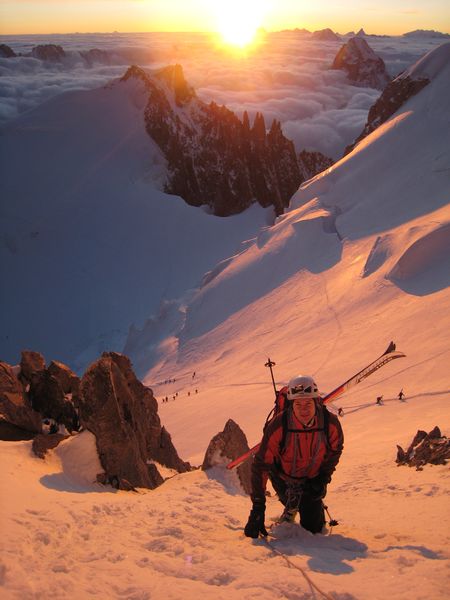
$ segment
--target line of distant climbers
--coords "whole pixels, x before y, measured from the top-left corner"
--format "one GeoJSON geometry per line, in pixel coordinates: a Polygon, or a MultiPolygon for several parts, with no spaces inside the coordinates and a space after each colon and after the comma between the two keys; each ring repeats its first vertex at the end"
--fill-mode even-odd
{"type": "MultiPolygon", "coordinates": [[[[168,396],[164,396],[166,397],[163,397],[162,402],[164,403],[169,401],[169,397],[168,396]]],[[[172,400],[175,400],[178,396],[178,392],[177,392],[172,396],[172,400]]],[[[195,388],[195,394],[198,394],[198,390],[199,389],[195,388]]],[[[191,395],[191,391],[188,391],[187,394],[189,396],[191,395]]]]}
{"type": "MultiPolygon", "coordinates": [[[[176,379],[174,378],[172,379],[167,379],[163,381],[158,382],[156,385],[165,385],[176,382],[176,379]]],[[[193,380],[196,376],[196,372],[195,370],[192,374],[192,378],[193,380]]],[[[180,377],[183,378],[184,378],[186,374],[184,374],[180,377]]]]}

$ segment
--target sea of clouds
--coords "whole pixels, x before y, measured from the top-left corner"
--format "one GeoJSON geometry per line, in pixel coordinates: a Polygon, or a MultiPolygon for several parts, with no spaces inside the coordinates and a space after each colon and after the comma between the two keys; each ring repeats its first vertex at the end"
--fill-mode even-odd
{"type": "MultiPolygon", "coordinates": [[[[0,36],[0,42],[8,45],[20,56],[13,58],[0,58],[0,126],[57,94],[73,90],[90,89],[105,85],[112,79],[122,76],[131,63],[152,69],[176,63],[182,64],[187,79],[202,100],[223,104],[240,115],[247,109],[251,121],[257,112],[263,112],[268,128],[274,118],[281,121],[285,135],[294,141],[297,150],[318,150],[335,159],[340,157],[345,147],[359,135],[366,121],[368,110],[380,94],[379,90],[351,85],[343,72],[330,70],[334,57],[348,37],[342,37],[341,41],[319,41],[310,39],[294,31],[267,34],[258,49],[246,54],[232,55],[218,46],[209,35],[196,33],[96,34],[80,34],[37,36],[0,36]],[[59,62],[45,61],[27,55],[38,44],[56,44],[62,46],[67,55],[59,62]],[[103,51],[87,58],[85,53],[94,48],[103,51]]],[[[391,76],[397,75],[443,41],[430,37],[369,37],[365,38],[376,53],[383,58],[391,76]]]]}

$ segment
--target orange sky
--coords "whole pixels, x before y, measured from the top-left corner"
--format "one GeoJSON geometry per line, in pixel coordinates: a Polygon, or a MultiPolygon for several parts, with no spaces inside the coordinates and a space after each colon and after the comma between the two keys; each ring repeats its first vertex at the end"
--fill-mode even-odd
{"type": "Polygon", "coordinates": [[[416,29],[433,29],[450,32],[450,3],[446,0],[320,0],[316,2],[296,0],[96,0],[0,0],[0,34],[89,32],[176,31],[218,31],[227,20],[231,24],[244,23],[251,28],[262,26],[268,30],[291,29],[298,27],[313,30],[328,27],[342,33],[362,27],[369,33],[399,34],[416,29]]]}

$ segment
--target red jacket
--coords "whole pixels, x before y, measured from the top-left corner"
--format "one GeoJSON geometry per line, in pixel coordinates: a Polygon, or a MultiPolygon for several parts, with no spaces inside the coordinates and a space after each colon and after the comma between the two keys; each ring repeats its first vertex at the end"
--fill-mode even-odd
{"type": "Polygon", "coordinates": [[[324,408],[319,405],[316,410],[316,414],[310,426],[306,428],[297,420],[291,408],[287,409],[285,427],[287,426],[284,447],[280,448],[283,438],[283,414],[278,414],[266,427],[261,445],[254,459],[252,467],[252,497],[264,497],[269,472],[275,471],[277,475],[289,482],[297,482],[303,479],[310,479],[320,475],[324,483],[328,483],[339,461],[343,448],[343,433],[338,417],[328,412],[328,428],[324,427],[324,408]],[[328,435],[324,429],[328,429],[328,435]]]}

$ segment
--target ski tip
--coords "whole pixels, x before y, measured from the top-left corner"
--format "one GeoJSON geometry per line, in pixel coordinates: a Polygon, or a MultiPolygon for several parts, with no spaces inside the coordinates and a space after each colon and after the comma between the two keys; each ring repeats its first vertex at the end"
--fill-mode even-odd
{"type": "Polygon", "coordinates": [[[384,354],[387,354],[395,351],[396,349],[396,344],[392,341],[391,341],[387,349],[384,354]]]}

